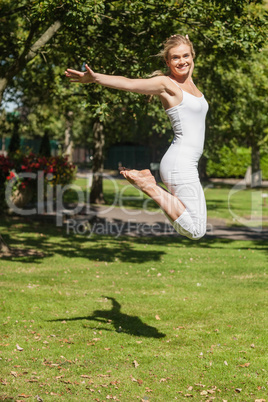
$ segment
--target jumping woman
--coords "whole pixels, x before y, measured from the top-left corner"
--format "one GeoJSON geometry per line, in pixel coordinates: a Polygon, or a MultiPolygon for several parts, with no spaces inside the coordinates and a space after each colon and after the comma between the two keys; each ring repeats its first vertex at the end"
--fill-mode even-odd
{"type": "Polygon", "coordinates": [[[198,163],[203,151],[205,135],[205,122],[208,106],[204,96],[193,83],[192,76],[195,55],[192,43],[187,36],[173,35],[165,43],[164,48],[161,54],[168,68],[168,73],[142,79],[131,79],[121,76],[107,75],[93,72],[87,64],[85,72],[68,69],[65,73],[71,82],[99,84],[106,87],[148,95],[155,95],[160,99],[173,127],[174,139],[160,162],[160,172],[161,178],[168,191],[157,184],[150,170],[146,169],[141,171],[123,168],[120,173],[132,184],[153,199],[162,209],[177,232],[193,240],[197,240],[204,236],[206,229],[207,214],[204,193],[198,176],[198,163]]]}

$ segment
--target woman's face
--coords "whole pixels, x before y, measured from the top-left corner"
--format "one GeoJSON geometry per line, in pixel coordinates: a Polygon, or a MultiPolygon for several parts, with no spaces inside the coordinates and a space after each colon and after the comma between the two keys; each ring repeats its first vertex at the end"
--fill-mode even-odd
{"type": "Polygon", "coordinates": [[[166,60],[166,64],[170,68],[171,74],[175,77],[180,78],[187,76],[189,72],[193,62],[193,59],[190,46],[189,46],[185,44],[181,44],[170,49],[169,53],[168,54],[168,60],[166,60]]]}

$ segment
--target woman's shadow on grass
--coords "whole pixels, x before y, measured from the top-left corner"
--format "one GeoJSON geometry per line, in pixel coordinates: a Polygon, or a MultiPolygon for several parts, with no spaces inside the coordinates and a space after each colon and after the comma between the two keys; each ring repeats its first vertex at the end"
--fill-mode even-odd
{"type": "MultiPolygon", "coordinates": [[[[112,324],[117,332],[125,333],[131,335],[146,337],[157,338],[162,338],[166,336],[165,334],[158,331],[157,328],[150,326],[143,322],[140,318],[136,316],[132,316],[125,314],[121,312],[121,305],[117,302],[115,298],[111,297],[107,297],[103,296],[106,300],[111,300],[112,304],[112,308],[109,310],[95,310],[91,316],[52,320],[50,321],[72,321],[83,320],[94,321],[107,324],[112,324]]],[[[102,328],[103,330],[107,330],[107,328],[102,328]]]]}

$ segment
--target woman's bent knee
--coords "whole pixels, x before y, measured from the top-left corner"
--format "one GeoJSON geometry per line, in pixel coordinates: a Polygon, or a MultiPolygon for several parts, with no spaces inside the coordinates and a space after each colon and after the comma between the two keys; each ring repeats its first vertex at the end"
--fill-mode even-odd
{"type": "Polygon", "coordinates": [[[200,240],[206,233],[206,228],[201,228],[191,227],[190,230],[185,229],[181,227],[179,229],[177,226],[177,232],[186,237],[192,240],[200,240]]]}

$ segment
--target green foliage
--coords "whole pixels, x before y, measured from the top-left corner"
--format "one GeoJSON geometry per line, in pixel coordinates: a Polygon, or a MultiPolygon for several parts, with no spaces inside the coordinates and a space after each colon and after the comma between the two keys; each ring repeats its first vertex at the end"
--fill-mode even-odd
{"type": "Polygon", "coordinates": [[[216,158],[208,160],[207,167],[207,173],[209,177],[244,177],[247,169],[250,164],[250,149],[246,148],[239,147],[236,145],[229,147],[225,145],[219,151],[216,158]]]}
{"type": "Polygon", "coordinates": [[[260,162],[262,173],[262,177],[267,180],[268,178],[268,156],[267,152],[262,152],[261,155],[261,164],[260,162]]]}
{"type": "MultiPolygon", "coordinates": [[[[220,148],[216,155],[212,158],[208,160],[207,165],[207,173],[209,177],[229,177],[240,178],[244,177],[248,167],[251,165],[251,148],[239,147],[236,143],[232,143],[231,146],[224,145],[224,146],[220,148]]],[[[262,175],[263,179],[268,179],[268,157],[266,152],[261,152],[261,163],[262,175]]]]}
{"type": "Polygon", "coordinates": [[[149,103],[147,97],[94,86],[69,85],[63,74],[65,67],[81,69],[86,61],[95,70],[103,73],[124,75],[130,77],[146,77],[155,70],[164,68],[163,63],[156,56],[167,37],[175,33],[189,34],[194,43],[197,53],[194,78],[210,102],[210,110],[207,121],[207,134],[206,151],[209,157],[214,155],[216,151],[233,138],[234,132],[240,146],[249,140],[259,143],[263,142],[263,129],[267,123],[266,103],[259,90],[264,72],[267,67],[267,56],[259,52],[267,36],[267,20],[262,1],[231,0],[207,1],[202,0],[145,2],[138,0],[133,1],[69,0],[64,2],[57,0],[26,2],[22,0],[16,3],[6,0],[0,4],[0,50],[3,61],[0,66],[0,78],[8,79],[9,86],[5,96],[15,99],[23,98],[24,118],[22,129],[24,135],[31,136],[42,133],[48,128],[54,137],[63,140],[65,119],[70,109],[75,115],[73,135],[75,142],[92,146],[92,127],[97,117],[103,123],[107,145],[124,141],[146,143],[152,139],[157,143],[166,138],[166,144],[171,136],[170,126],[165,113],[158,100],[149,103]],[[62,23],[60,29],[49,41],[38,48],[34,59],[28,64],[19,64],[30,49],[57,19],[62,23]],[[255,118],[259,121],[253,133],[255,118]],[[247,96],[252,93],[254,99],[247,100],[247,96]],[[242,77],[240,81],[236,75],[237,70],[242,77]],[[261,72],[259,80],[255,74],[261,72]],[[249,114],[252,105],[253,114],[249,114]],[[244,88],[251,88],[247,93],[244,88]]]}

